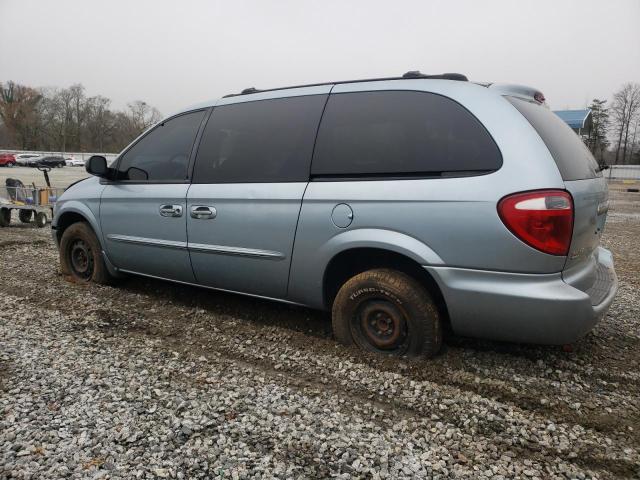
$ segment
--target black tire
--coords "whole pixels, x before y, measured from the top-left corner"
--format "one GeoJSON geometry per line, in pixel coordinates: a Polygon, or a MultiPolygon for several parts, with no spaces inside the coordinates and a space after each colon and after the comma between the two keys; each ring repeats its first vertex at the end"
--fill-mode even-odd
{"type": "Polygon", "coordinates": [[[373,269],[359,274],[348,280],[340,289],[333,303],[332,312],[332,323],[335,336],[343,344],[355,344],[365,350],[399,356],[420,356],[431,357],[439,351],[442,341],[442,329],[438,310],[426,289],[413,278],[401,272],[389,269],[373,269]]]}
{"type": "Polygon", "coordinates": [[[10,225],[11,219],[11,210],[7,208],[0,208],[0,227],[6,227],[10,225]]]}
{"type": "Polygon", "coordinates": [[[77,282],[85,283],[91,281],[101,284],[112,284],[115,280],[109,273],[105,265],[100,244],[95,234],[89,225],[84,222],[78,222],[71,225],[64,231],[60,243],[59,253],[62,273],[77,282]]]}
{"type": "Polygon", "coordinates": [[[31,210],[27,210],[21,209],[18,214],[19,218],[19,220],[23,223],[30,223],[32,219],[33,215],[33,211],[31,210]]]}
{"type": "Polygon", "coordinates": [[[10,162],[5,165],[9,168],[11,168],[15,166],[15,163],[14,162],[10,162]]]}
{"type": "Polygon", "coordinates": [[[58,163],[57,166],[57,168],[63,168],[65,165],[65,163],[58,163]]]}
{"type": "Polygon", "coordinates": [[[35,214],[34,224],[35,222],[36,227],[40,228],[44,228],[46,226],[47,222],[47,217],[45,213],[43,212],[39,212],[35,214]]]}

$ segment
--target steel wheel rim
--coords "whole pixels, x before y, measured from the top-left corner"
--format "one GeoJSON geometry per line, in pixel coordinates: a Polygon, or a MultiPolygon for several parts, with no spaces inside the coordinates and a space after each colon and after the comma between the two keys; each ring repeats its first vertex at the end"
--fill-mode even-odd
{"type": "Polygon", "coordinates": [[[71,244],[69,248],[69,256],[72,269],[75,275],[83,279],[89,279],[93,272],[93,257],[91,249],[87,243],[81,239],[76,239],[71,244]]]}
{"type": "Polygon", "coordinates": [[[408,342],[408,323],[404,311],[387,299],[372,299],[363,303],[358,309],[353,319],[353,325],[361,340],[372,350],[390,353],[397,353],[405,350],[408,342]]]}

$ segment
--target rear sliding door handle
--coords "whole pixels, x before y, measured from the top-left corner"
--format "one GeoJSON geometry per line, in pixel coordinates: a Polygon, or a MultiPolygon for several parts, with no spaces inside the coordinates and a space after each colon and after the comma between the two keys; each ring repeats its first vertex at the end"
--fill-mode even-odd
{"type": "Polygon", "coordinates": [[[160,206],[159,211],[160,215],[166,217],[182,217],[183,207],[180,205],[165,204],[160,206]]]}
{"type": "Polygon", "coordinates": [[[216,217],[217,213],[216,209],[213,207],[198,205],[193,205],[190,209],[190,214],[192,218],[197,219],[213,219],[216,217]]]}

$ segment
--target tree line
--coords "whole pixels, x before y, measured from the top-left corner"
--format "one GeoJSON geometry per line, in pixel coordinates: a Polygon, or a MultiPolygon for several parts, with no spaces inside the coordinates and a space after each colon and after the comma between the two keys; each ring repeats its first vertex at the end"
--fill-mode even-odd
{"type": "MultiPolygon", "coordinates": [[[[111,100],[103,96],[86,96],[84,87],[79,83],[68,88],[34,88],[9,81],[4,84],[0,83],[0,147],[28,150],[89,152],[118,152],[144,130],[161,119],[161,114],[157,109],[140,100],[128,104],[125,111],[111,109],[111,100]]],[[[587,135],[583,135],[583,140],[594,155],[601,163],[614,164],[640,163],[640,83],[625,83],[613,96],[610,107],[607,100],[593,99],[589,107],[592,111],[592,126],[587,135]]]]}
{"type": "Polygon", "coordinates": [[[608,107],[608,101],[595,98],[588,107],[591,111],[592,119],[592,125],[587,134],[583,136],[584,142],[599,162],[606,164],[640,164],[640,84],[634,83],[627,83],[614,93],[612,101],[608,107]]]}
{"type": "Polygon", "coordinates": [[[9,81],[0,85],[0,146],[7,148],[29,150],[84,152],[118,152],[144,130],[161,119],[161,114],[157,109],[140,100],[129,103],[125,111],[111,109],[111,100],[103,96],[86,96],[84,87],[80,84],[73,85],[67,88],[34,88],[9,81]]]}

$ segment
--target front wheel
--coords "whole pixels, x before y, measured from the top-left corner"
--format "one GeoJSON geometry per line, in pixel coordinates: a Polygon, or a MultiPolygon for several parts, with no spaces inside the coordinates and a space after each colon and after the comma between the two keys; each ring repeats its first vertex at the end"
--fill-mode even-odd
{"type": "Polygon", "coordinates": [[[437,353],[442,343],[442,330],[438,311],[426,289],[413,278],[401,272],[389,269],[373,269],[354,276],[341,287],[334,301],[332,309],[332,321],[334,333],[338,340],[346,344],[355,344],[365,350],[399,356],[422,356],[431,357],[437,353]]]}
{"type": "Polygon", "coordinates": [[[110,284],[114,281],[107,269],[102,256],[102,250],[95,234],[89,225],[84,222],[77,222],[68,227],[64,232],[61,239],[59,248],[61,268],[63,274],[78,282],[87,282],[91,281],[101,284],[110,284]]]}

